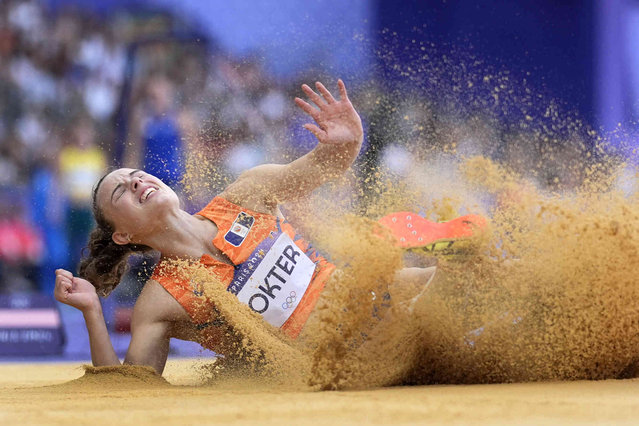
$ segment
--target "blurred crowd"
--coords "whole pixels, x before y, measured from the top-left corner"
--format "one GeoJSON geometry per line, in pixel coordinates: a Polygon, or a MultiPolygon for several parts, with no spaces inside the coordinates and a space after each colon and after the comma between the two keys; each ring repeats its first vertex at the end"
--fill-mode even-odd
{"type": "Polygon", "coordinates": [[[112,127],[109,122],[116,107],[124,62],[123,46],[113,34],[113,29],[99,19],[71,12],[60,13],[54,17],[48,15],[38,1],[2,1],[0,5],[0,202],[0,291],[27,291],[37,289],[50,293],[53,285],[51,278],[55,267],[73,268],[91,225],[91,192],[93,183],[105,170],[109,160],[99,145],[97,135],[104,135],[107,139],[112,127]]]}

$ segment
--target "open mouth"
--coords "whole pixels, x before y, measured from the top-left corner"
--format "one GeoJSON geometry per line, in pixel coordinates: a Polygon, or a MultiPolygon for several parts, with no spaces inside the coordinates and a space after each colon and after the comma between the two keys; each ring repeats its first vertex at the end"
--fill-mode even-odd
{"type": "Polygon", "coordinates": [[[150,196],[158,190],[158,188],[153,187],[149,187],[147,188],[146,188],[140,197],[140,203],[144,203],[150,196]]]}

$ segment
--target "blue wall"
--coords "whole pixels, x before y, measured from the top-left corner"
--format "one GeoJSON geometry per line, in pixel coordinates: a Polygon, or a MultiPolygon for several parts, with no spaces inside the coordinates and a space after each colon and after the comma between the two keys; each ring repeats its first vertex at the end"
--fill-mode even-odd
{"type": "MultiPolygon", "coordinates": [[[[559,2],[555,0],[496,0],[484,1],[468,0],[422,1],[408,0],[399,2],[394,0],[379,0],[377,26],[397,33],[398,50],[405,49],[400,55],[404,61],[411,61],[414,57],[404,47],[414,45],[413,40],[434,43],[442,47],[440,53],[452,50],[469,52],[489,67],[509,70],[519,78],[526,78],[530,88],[556,98],[590,121],[594,118],[593,103],[594,21],[592,0],[567,0],[559,2]]],[[[392,75],[392,70],[387,68],[386,73],[392,75]]]]}

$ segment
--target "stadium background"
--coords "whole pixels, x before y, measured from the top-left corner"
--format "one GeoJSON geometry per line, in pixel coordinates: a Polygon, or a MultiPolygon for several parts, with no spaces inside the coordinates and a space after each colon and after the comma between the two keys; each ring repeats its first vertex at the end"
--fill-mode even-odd
{"type": "MultiPolygon", "coordinates": [[[[632,136],[638,111],[639,63],[635,47],[638,38],[639,2],[618,0],[566,1],[494,1],[482,3],[467,0],[420,2],[321,0],[301,3],[293,0],[236,2],[208,1],[173,1],[5,0],[0,3],[0,309],[0,353],[4,360],[41,359],[89,359],[88,342],[80,312],[50,302],[56,267],[74,270],[92,224],[90,213],[90,187],[110,166],[164,164],[152,172],[178,186],[185,167],[179,153],[215,148],[215,167],[230,178],[248,167],[286,155],[298,155],[313,146],[313,138],[299,129],[305,119],[290,102],[299,92],[299,83],[323,79],[333,88],[337,77],[345,79],[365,122],[367,139],[358,169],[363,175],[379,164],[401,174],[413,160],[405,146],[414,143],[443,143],[416,139],[402,130],[402,117],[414,112],[415,99],[434,95],[429,72],[405,72],[424,62],[423,47],[440,62],[450,51],[485,70],[505,71],[604,133],[620,129],[632,136]],[[25,334],[22,346],[11,340],[10,330],[56,328],[60,334],[25,334]],[[372,91],[385,101],[382,109],[365,102],[372,91]],[[32,315],[16,316],[17,309],[33,308],[32,315]]],[[[139,282],[133,278],[104,304],[117,352],[122,355],[127,343],[127,316],[139,282]]],[[[171,350],[180,356],[200,353],[192,344],[175,343],[171,350]]],[[[420,111],[416,120],[443,120],[444,112],[420,111]]],[[[540,183],[550,186],[561,172],[561,161],[540,183]]],[[[497,114],[507,125],[513,111],[503,110],[497,114]]],[[[193,211],[206,200],[191,200],[187,207],[193,211]]],[[[509,132],[502,133],[503,147],[508,145],[509,132]]],[[[505,148],[492,152],[497,157],[507,155],[505,148]]]]}

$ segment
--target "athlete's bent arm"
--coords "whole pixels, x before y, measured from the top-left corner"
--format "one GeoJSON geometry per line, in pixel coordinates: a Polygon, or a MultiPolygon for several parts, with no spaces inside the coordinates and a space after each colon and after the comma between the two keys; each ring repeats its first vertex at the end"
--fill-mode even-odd
{"type": "MultiPolygon", "coordinates": [[[[162,373],[167,359],[170,339],[169,332],[172,317],[181,321],[188,320],[188,314],[162,288],[157,282],[150,281],[145,287],[136,303],[131,324],[132,330],[131,342],[124,361],[125,364],[146,365],[153,367],[158,373],[162,373]]],[[[121,365],[112,345],[106,326],[100,303],[94,286],[86,280],[74,276],[68,271],[60,269],[56,271],[56,279],[55,296],[57,300],[81,310],[84,316],[89,336],[92,362],[93,366],[108,366],[121,365]]]]}
{"type": "Polygon", "coordinates": [[[360,150],[363,138],[363,130],[361,120],[348,97],[344,83],[339,79],[340,100],[336,100],[321,83],[315,83],[319,94],[306,85],[301,87],[317,108],[299,98],[295,99],[296,104],[304,111],[313,118],[316,124],[307,124],[303,126],[315,135],[319,142],[312,151],[286,165],[268,164],[256,167],[245,172],[223,192],[223,196],[233,202],[240,202],[244,205],[255,203],[273,207],[281,202],[305,195],[324,183],[340,176],[352,165],[360,150]]]}
{"type": "Polygon", "coordinates": [[[56,300],[74,307],[78,309],[83,313],[89,336],[92,361],[94,366],[101,366],[120,365],[120,361],[116,355],[109,337],[102,311],[100,302],[94,286],[86,280],[73,276],[70,272],[59,268],[56,272],[56,280],[54,293],[56,300]]]}

